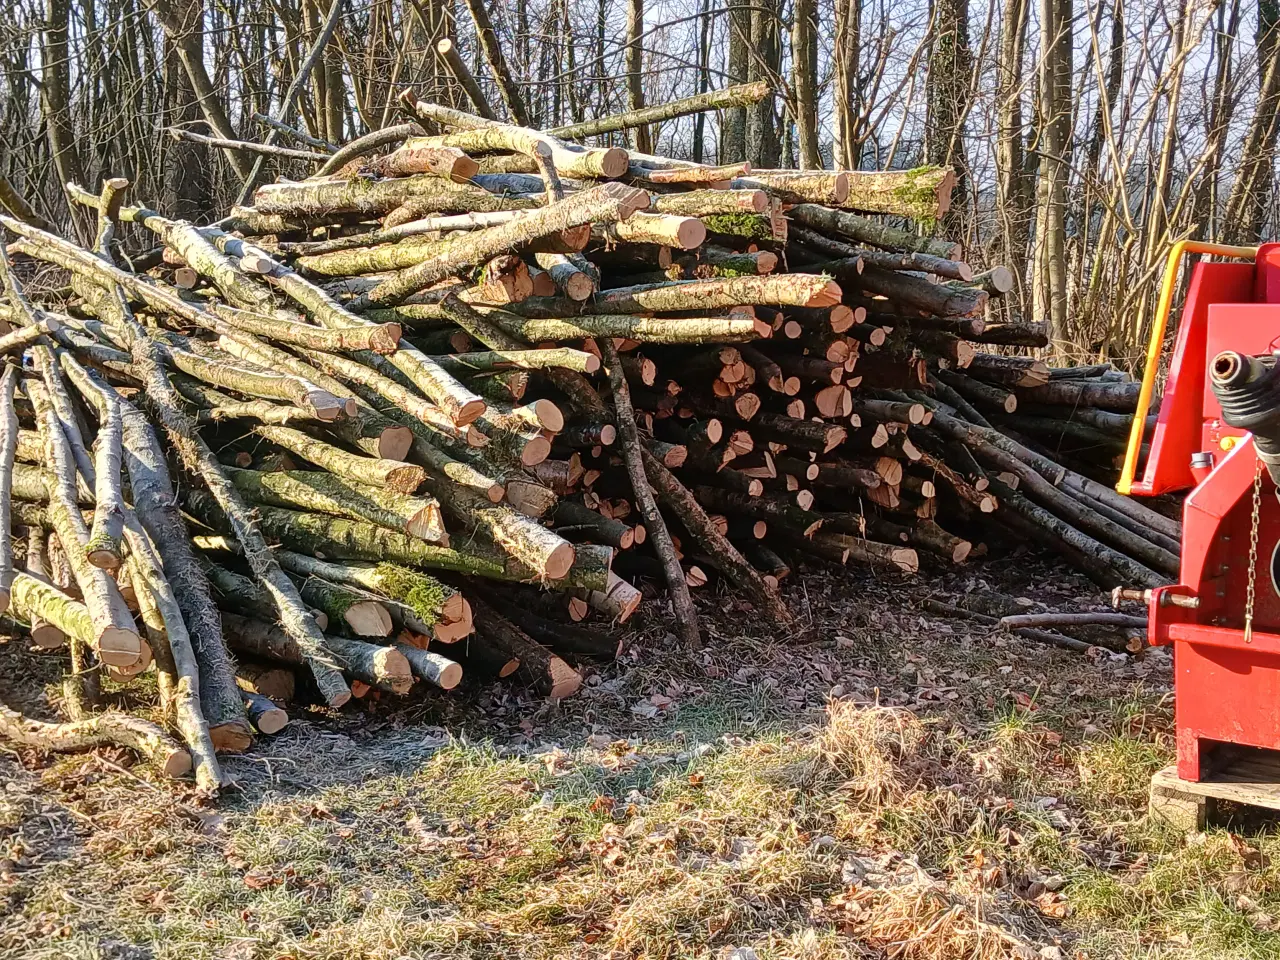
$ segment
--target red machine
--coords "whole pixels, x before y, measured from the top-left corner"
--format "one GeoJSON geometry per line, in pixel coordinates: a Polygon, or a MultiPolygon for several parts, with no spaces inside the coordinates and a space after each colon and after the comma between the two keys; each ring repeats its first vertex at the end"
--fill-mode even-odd
{"type": "Polygon", "coordinates": [[[1149,403],[1164,332],[1164,322],[1180,256],[1188,251],[1249,258],[1250,262],[1200,262],[1193,267],[1159,414],[1142,480],[1132,480],[1147,407],[1141,401],[1119,492],[1143,495],[1190,489],[1184,506],[1180,583],[1149,592],[1149,643],[1174,646],[1178,777],[1195,782],[1211,776],[1219,746],[1229,744],[1280,751],[1280,455],[1280,372],[1275,355],[1280,349],[1280,243],[1253,249],[1183,244],[1171,256],[1142,394],[1149,403]]]}

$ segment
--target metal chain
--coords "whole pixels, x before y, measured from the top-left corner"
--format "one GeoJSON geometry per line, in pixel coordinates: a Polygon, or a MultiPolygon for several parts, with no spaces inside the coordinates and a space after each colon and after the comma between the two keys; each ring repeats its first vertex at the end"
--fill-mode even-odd
{"type": "Polygon", "coordinates": [[[1252,639],[1253,620],[1256,590],[1255,578],[1257,561],[1257,552],[1259,533],[1263,462],[1259,459],[1256,464],[1252,501],[1252,512],[1244,627],[1244,643],[1251,643],[1252,639]]]}

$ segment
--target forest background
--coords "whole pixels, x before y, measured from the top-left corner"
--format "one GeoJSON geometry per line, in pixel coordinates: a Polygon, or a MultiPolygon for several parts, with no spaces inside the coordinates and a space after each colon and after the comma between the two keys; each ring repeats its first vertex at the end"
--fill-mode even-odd
{"type": "Polygon", "coordinates": [[[631,131],[631,148],[708,162],[748,159],[755,167],[886,169],[945,162],[962,174],[952,210],[937,228],[962,241],[971,263],[1010,265],[1018,285],[1004,308],[1047,323],[1057,356],[1137,360],[1167,247],[1184,237],[1246,243],[1276,236],[1275,154],[1280,111],[1280,0],[719,0],[334,0],[202,0],[14,0],[0,23],[0,199],[8,188],[59,228],[87,231],[66,204],[61,184],[127,176],[135,197],[169,214],[200,222],[215,219],[243,192],[246,179],[307,176],[306,161],[272,160],[254,173],[254,155],[176,138],[175,131],[250,141],[280,135],[258,117],[273,116],[331,144],[398,121],[397,92],[411,86],[420,98],[469,107],[437,46],[450,40],[490,99],[520,124],[555,126],[752,80],[768,80],[776,93],[757,106],[687,117],[631,131]],[[287,105],[283,101],[308,53],[332,29],[317,66],[287,105]]]}

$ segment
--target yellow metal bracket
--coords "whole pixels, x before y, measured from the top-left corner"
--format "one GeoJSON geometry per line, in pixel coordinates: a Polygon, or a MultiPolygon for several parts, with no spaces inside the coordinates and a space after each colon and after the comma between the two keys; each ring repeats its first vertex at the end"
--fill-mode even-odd
{"type": "Polygon", "coordinates": [[[1149,412],[1178,274],[1182,258],[1187,254],[1203,254],[1242,259],[1256,258],[1258,247],[1228,245],[1188,240],[1181,240],[1174,244],[1168,255],[1159,299],[1149,340],[1142,383],[1119,481],[1116,486],[1117,493],[1128,495],[1131,491],[1143,438],[1146,418],[1149,412]]]}

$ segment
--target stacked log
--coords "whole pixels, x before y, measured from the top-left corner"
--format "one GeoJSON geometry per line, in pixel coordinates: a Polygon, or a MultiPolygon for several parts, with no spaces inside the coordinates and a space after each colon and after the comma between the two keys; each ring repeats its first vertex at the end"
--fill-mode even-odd
{"type": "Polygon", "coordinates": [[[1003,539],[1042,541],[1107,585],[1154,586],[1176,569],[1177,525],[1114,494],[1096,479],[1120,449],[1137,390],[1107,368],[1057,370],[1007,347],[1045,345],[1035,323],[987,324],[988,302],[1010,288],[1007,269],[974,274],[956,244],[923,236],[909,223],[945,213],[954,178],[948,170],[820,173],[709,166],[594,146],[403,97],[412,124],[341,150],[343,162],[306,181],[268,184],[216,225],[201,228],[125,201],[126,181],[68,193],[99,218],[93,251],[14,218],[0,218],[15,257],[62,268],[70,284],[37,297],[5,259],[4,352],[29,364],[8,366],[0,392],[0,498],[10,510],[0,573],[13,613],[49,646],[64,637],[73,665],[98,664],[123,679],[156,662],[164,705],[206,788],[220,784],[215,750],[243,750],[253,733],[280,730],[289,699],[336,707],[355,697],[402,696],[418,685],[450,690],[464,674],[516,677],[547,697],[573,693],[587,664],[614,656],[619,641],[604,630],[665,590],[685,641],[701,642],[693,594],[718,581],[779,628],[795,628],[779,586],[801,558],[915,574],[922,553],[947,564],[963,562],[1003,539]],[[124,232],[133,246],[159,245],[161,256],[120,257],[124,232]]]}

